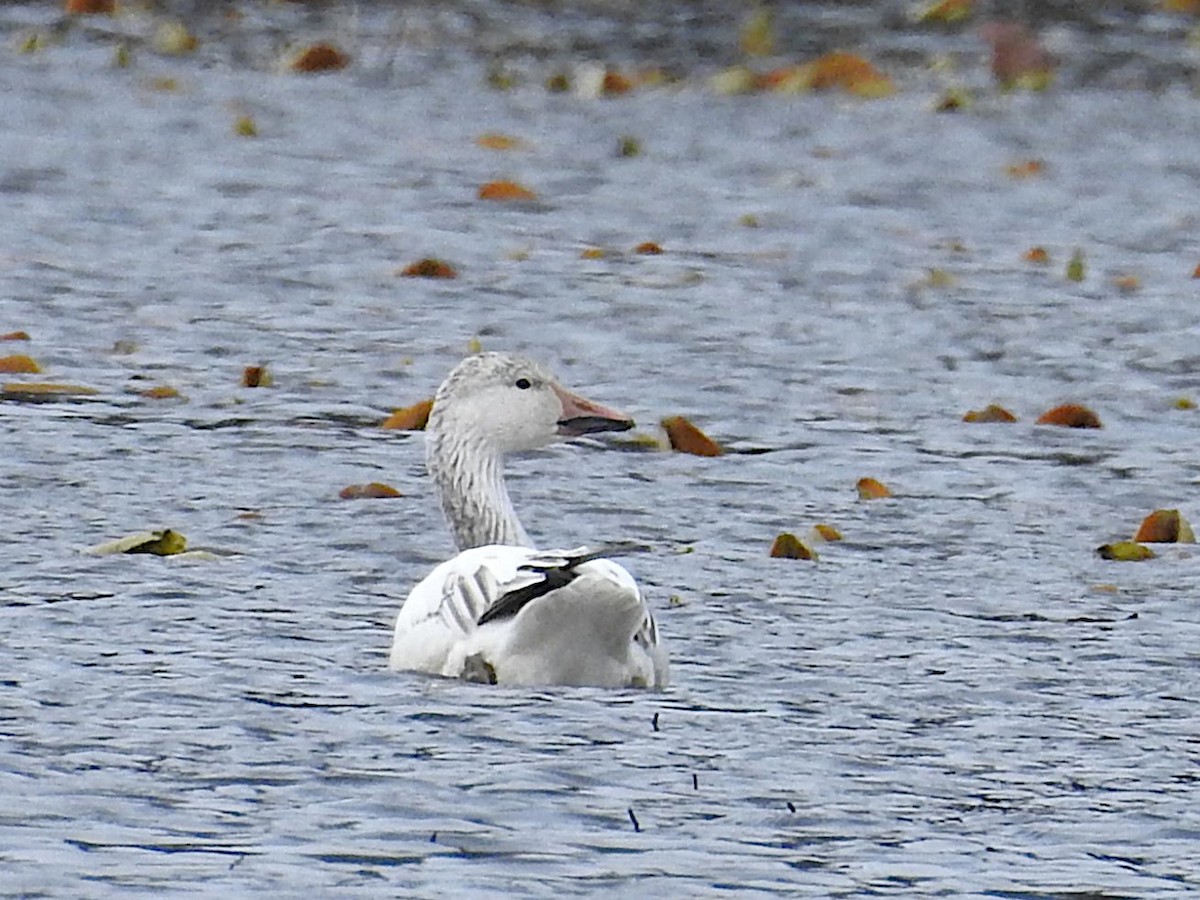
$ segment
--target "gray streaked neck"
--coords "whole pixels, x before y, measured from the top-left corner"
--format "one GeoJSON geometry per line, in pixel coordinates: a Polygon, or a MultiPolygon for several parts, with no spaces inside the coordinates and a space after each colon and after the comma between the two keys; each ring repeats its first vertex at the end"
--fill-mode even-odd
{"type": "Polygon", "coordinates": [[[427,433],[427,466],[436,486],[443,511],[459,550],[493,544],[533,546],[518,519],[504,482],[502,456],[487,440],[472,432],[445,433],[436,428],[427,433]]]}

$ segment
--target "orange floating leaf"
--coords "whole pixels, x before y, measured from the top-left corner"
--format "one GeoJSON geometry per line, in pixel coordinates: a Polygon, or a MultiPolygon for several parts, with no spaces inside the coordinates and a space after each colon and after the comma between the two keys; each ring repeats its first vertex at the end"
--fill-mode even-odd
{"type": "Polygon", "coordinates": [[[1192,273],[1192,278],[1200,279],[1200,264],[1197,264],[1192,273]]]}
{"type": "Polygon", "coordinates": [[[842,541],[842,535],[839,530],[834,527],[827,524],[818,524],[812,527],[816,533],[823,540],[829,542],[842,541]]]}
{"type": "Polygon", "coordinates": [[[19,330],[0,335],[0,341],[29,341],[30,337],[28,333],[22,330],[19,330]]]}
{"type": "Polygon", "coordinates": [[[23,354],[8,355],[0,358],[0,372],[14,374],[35,374],[40,372],[41,368],[30,356],[23,354]]]}
{"type": "Polygon", "coordinates": [[[661,425],[666,432],[671,448],[676,451],[700,456],[713,457],[723,455],[724,451],[720,446],[684,416],[673,416],[662,419],[661,425]]]}
{"type": "Polygon", "coordinates": [[[413,277],[451,279],[458,277],[456,270],[446,262],[435,258],[423,258],[399,270],[398,274],[403,277],[413,277]]]}
{"type": "Polygon", "coordinates": [[[537,194],[530,189],[516,182],[509,180],[498,180],[487,183],[480,187],[478,194],[478,199],[498,201],[533,201],[537,199],[537,194]]]}
{"type": "Polygon", "coordinates": [[[1023,255],[1023,259],[1027,262],[1042,265],[1046,265],[1050,263],[1050,258],[1048,253],[1043,246],[1035,246],[1027,250],[1023,255]]]}
{"type": "Polygon", "coordinates": [[[833,51],[822,56],[811,63],[810,86],[815,90],[839,88],[861,97],[872,98],[888,96],[894,92],[894,87],[890,79],[862,57],[842,51],[833,51]]]}
{"type": "Polygon", "coordinates": [[[476,144],[483,148],[500,151],[506,151],[520,148],[524,146],[524,142],[517,138],[508,135],[497,133],[485,133],[476,138],[476,144]]]}
{"type": "Polygon", "coordinates": [[[643,255],[662,255],[665,251],[657,242],[647,241],[637,245],[634,249],[635,253],[643,255]]]}
{"type": "Polygon", "coordinates": [[[1102,424],[1096,413],[1087,407],[1079,404],[1062,404],[1045,412],[1036,420],[1036,424],[1078,428],[1101,428],[1102,424]]]}
{"type": "Polygon", "coordinates": [[[1136,542],[1156,543],[1160,542],[1177,543],[1195,543],[1195,535],[1189,523],[1183,517],[1178,509],[1160,509],[1152,512],[1142,522],[1133,539],[1136,542]]]}
{"type": "Polygon", "coordinates": [[[113,14],[116,10],[116,0],[66,0],[64,12],[71,15],[90,14],[113,14]]]}
{"type": "Polygon", "coordinates": [[[179,391],[173,387],[164,385],[159,385],[139,392],[139,395],[145,398],[157,400],[166,399],[177,399],[182,397],[179,391]]]}
{"type": "Polygon", "coordinates": [[[401,493],[393,487],[384,483],[376,482],[371,482],[364,484],[356,484],[345,487],[339,493],[340,499],[388,499],[402,497],[401,493]]]}
{"type": "Polygon", "coordinates": [[[1020,162],[1007,165],[1005,169],[1006,173],[1011,177],[1021,179],[1037,176],[1043,174],[1045,167],[1044,161],[1037,159],[1030,159],[1020,162]]]}
{"type": "Polygon", "coordinates": [[[1103,559],[1118,561],[1142,561],[1155,558],[1156,554],[1151,549],[1133,541],[1121,541],[1115,543],[1103,545],[1097,548],[1097,552],[1103,559]]]}
{"type": "Polygon", "coordinates": [[[972,410],[963,415],[963,421],[971,423],[1009,423],[1016,422],[1017,418],[1005,408],[996,404],[990,404],[982,410],[972,410]]]}
{"type": "Polygon", "coordinates": [[[581,253],[581,258],[591,260],[603,259],[607,256],[607,252],[602,248],[592,247],[590,248],[585,248],[581,253]]]}
{"type": "Polygon", "coordinates": [[[249,366],[244,368],[242,376],[242,386],[250,388],[270,387],[273,383],[273,379],[266,366],[249,366]]]}
{"type": "Polygon", "coordinates": [[[804,543],[793,533],[781,533],[774,539],[769,555],[773,558],[785,558],[809,560],[817,560],[818,556],[815,550],[804,543]]]}
{"type": "Polygon", "coordinates": [[[881,482],[871,477],[865,477],[859,479],[856,484],[856,488],[859,498],[866,500],[887,498],[892,496],[891,490],[881,482]]]}
{"type": "Polygon", "coordinates": [[[381,424],[381,428],[396,430],[424,430],[434,401],[430,398],[401,409],[397,409],[381,424]]]}
{"type": "Polygon", "coordinates": [[[288,61],[286,65],[290,71],[308,73],[323,72],[339,70],[345,68],[350,62],[349,57],[332,44],[322,42],[305,47],[297,51],[288,61]]]}
{"type": "Polygon", "coordinates": [[[78,385],[51,383],[6,383],[0,386],[0,399],[22,401],[52,400],[57,397],[91,396],[100,393],[95,388],[78,385]]]}
{"type": "Polygon", "coordinates": [[[1113,282],[1114,286],[1122,293],[1132,293],[1137,291],[1141,286],[1141,281],[1138,276],[1130,274],[1115,276],[1113,282]]]}

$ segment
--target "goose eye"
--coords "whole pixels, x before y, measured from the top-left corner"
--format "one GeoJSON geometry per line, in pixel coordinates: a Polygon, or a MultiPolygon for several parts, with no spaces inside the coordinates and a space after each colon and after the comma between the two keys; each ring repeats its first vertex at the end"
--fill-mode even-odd
{"type": "Polygon", "coordinates": [[[533,385],[529,379],[523,377],[515,380],[515,386],[519,389],[524,390],[528,389],[533,385]]]}

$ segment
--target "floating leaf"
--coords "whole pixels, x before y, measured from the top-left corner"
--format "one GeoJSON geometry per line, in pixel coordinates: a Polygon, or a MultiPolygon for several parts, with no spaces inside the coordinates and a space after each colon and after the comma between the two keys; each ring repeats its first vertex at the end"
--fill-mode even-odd
{"type": "Polygon", "coordinates": [[[834,542],[842,540],[842,535],[839,530],[834,527],[827,524],[816,524],[812,529],[821,539],[827,542],[834,542]]]}
{"type": "Polygon", "coordinates": [[[641,145],[639,140],[635,137],[626,135],[619,137],[617,147],[617,156],[624,158],[632,158],[640,155],[641,151],[641,145]]]}
{"type": "Polygon", "coordinates": [[[1044,173],[1045,165],[1043,161],[1038,159],[1030,159],[1020,162],[1007,165],[1005,171],[1011,178],[1022,179],[1038,176],[1044,173]]]}
{"type": "Polygon", "coordinates": [[[516,182],[509,180],[498,180],[487,183],[480,187],[478,194],[479,199],[497,201],[533,201],[537,199],[537,194],[528,188],[516,182]]]}
{"type": "Polygon", "coordinates": [[[258,134],[257,126],[253,118],[247,115],[237,117],[234,123],[234,132],[237,136],[246,137],[256,137],[258,134]]]}
{"type": "Polygon", "coordinates": [[[1035,246],[1027,250],[1023,255],[1023,259],[1028,262],[1040,265],[1047,265],[1051,262],[1049,255],[1045,248],[1040,246],[1035,246]]]}
{"type": "Polygon", "coordinates": [[[863,57],[843,51],[833,51],[803,65],[787,67],[764,76],[762,86],[770,90],[791,93],[837,89],[868,99],[890,96],[896,90],[889,78],[863,57]]]}
{"type": "Polygon", "coordinates": [[[403,277],[415,277],[439,279],[452,279],[457,277],[457,272],[452,266],[441,260],[434,258],[423,258],[399,270],[398,274],[403,277]]]}
{"type": "Polygon", "coordinates": [[[189,31],[183,23],[178,21],[167,21],[160,24],[155,30],[152,40],[155,51],[165,55],[182,55],[190,53],[196,50],[199,44],[197,37],[189,31]]]}
{"type": "Polygon", "coordinates": [[[660,255],[664,253],[663,249],[657,242],[647,241],[637,245],[634,249],[635,253],[643,255],[660,255]]]}
{"type": "Polygon", "coordinates": [[[244,368],[242,376],[242,386],[250,388],[263,388],[273,386],[273,379],[269,371],[266,366],[257,365],[255,366],[248,366],[244,368]]]}
{"type": "Polygon", "coordinates": [[[286,63],[286,67],[294,72],[311,73],[333,71],[342,69],[349,65],[350,60],[348,56],[332,44],[322,42],[305,47],[297,51],[286,63]]]}
{"type": "Polygon", "coordinates": [[[122,69],[127,68],[132,64],[132,53],[127,43],[121,42],[114,47],[112,63],[114,67],[122,69]]]}
{"type": "Polygon", "coordinates": [[[968,110],[973,106],[973,98],[970,92],[963,88],[950,88],[939,97],[934,106],[934,111],[940,113],[956,112],[968,110]]]}
{"type": "Polygon", "coordinates": [[[856,484],[856,488],[859,498],[866,500],[887,498],[892,496],[891,490],[881,482],[871,477],[865,477],[859,479],[856,484]]]}
{"type": "Polygon", "coordinates": [[[1078,428],[1101,428],[1102,424],[1096,413],[1086,406],[1075,404],[1062,404],[1045,412],[1036,420],[1036,424],[1078,428]]]}
{"type": "Polygon", "coordinates": [[[591,260],[603,259],[608,255],[606,249],[595,247],[585,248],[581,253],[581,258],[591,260]]]}
{"type": "Polygon", "coordinates": [[[1084,280],[1085,276],[1085,264],[1083,252],[1079,249],[1075,249],[1068,263],[1066,270],[1066,278],[1071,281],[1080,282],[1084,280]]]}
{"type": "Polygon", "coordinates": [[[739,49],[748,56],[771,56],[775,51],[775,31],[771,9],[764,7],[759,7],[750,12],[739,29],[739,49]]]}
{"type": "Polygon", "coordinates": [[[1195,535],[1189,523],[1183,517],[1178,509],[1160,509],[1152,512],[1142,522],[1133,539],[1136,542],[1156,543],[1161,542],[1195,543],[1195,535]]]}
{"type": "Polygon", "coordinates": [[[662,419],[661,425],[666,432],[671,448],[676,451],[700,456],[713,457],[723,455],[724,451],[720,446],[684,416],[673,416],[662,419]]]}
{"type": "Polygon", "coordinates": [[[1127,274],[1113,277],[1113,285],[1122,293],[1129,294],[1137,291],[1141,286],[1141,281],[1138,276],[1131,274],[1127,274]]]}
{"type": "Polygon", "coordinates": [[[606,69],[601,84],[601,93],[606,96],[616,96],[629,92],[635,84],[632,79],[615,70],[606,69]]]}
{"type": "Polygon", "coordinates": [[[184,535],[170,529],[138,533],[90,547],[83,552],[93,555],[108,555],[121,553],[136,554],[150,554],[166,556],[179,554],[185,552],[187,542],[184,535]]]}
{"type": "Polygon", "coordinates": [[[1021,89],[1039,91],[1047,89],[1053,81],[1054,67],[1050,56],[1041,45],[1036,35],[1024,24],[1013,22],[989,22],[980,28],[979,34],[992,48],[991,69],[994,77],[1004,90],[1021,89]]]}
{"type": "Polygon", "coordinates": [[[93,14],[112,14],[116,12],[116,0],[66,0],[64,11],[70,15],[93,14]]]}
{"type": "Polygon", "coordinates": [[[815,550],[804,543],[794,534],[785,532],[778,535],[771,546],[769,555],[773,558],[786,558],[808,560],[817,560],[818,556],[815,550]]]}
{"type": "Polygon", "coordinates": [[[173,387],[164,385],[160,385],[141,391],[139,395],[145,398],[157,400],[168,399],[181,399],[182,397],[178,390],[173,387]]]}
{"type": "Polygon", "coordinates": [[[932,0],[918,6],[912,15],[913,20],[919,23],[952,23],[959,22],[969,17],[973,9],[973,0],[932,0]]]}
{"type": "Polygon", "coordinates": [[[50,383],[18,383],[0,384],[0,399],[7,400],[32,402],[51,401],[55,399],[97,395],[99,391],[90,387],[78,385],[50,383]]]}
{"type": "Polygon", "coordinates": [[[559,72],[548,77],[545,83],[547,91],[554,93],[565,93],[571,91],[571,84],[569,76],[565,73],[559,72]]]}
{"type": "Polygon", "coordinates": [[[382,428],[397,430],[423,430],[426,426],[433,403],[433,399],[427,399],[407,407],[394,410],[392,414],[380,424],[382,428]]]}
{"type": "Polygon", "coordinates": [[[524,146],[524,142],[517,138],[508,135],[496,133],[485,133],[476,138],[476,144],[483,148],[500,151],[506,151],[520,148],[524,146]]]}
{"type": "Polygon", "coordinates": [[[1096,552],[1104,559],[1118,561],[1141,561],[1155,558],[1156,554],[1151,549],[1133,541],[1121,541],[1116,543],[1101,545],[1096,552]]]}
{"type": "Polygon", "coordinates": [[[402,497],[401,493],[393,487],[384,483],[376,482],[371,482],[364,484],[356,484],[345,487],[339,493],[340,499],[388,499],[402,497]]]}
{"type": "Polygon", "coordinates": [[[36,374],[41,372],[41,368],[30,356],[23,354],[14,354],[0,357],[0,373],[19,374],[36,374]]]}
{"type": "Polygon", "coordinates": [[[1192,273],[1192,278],[1196,279],[1200,279],[1200,264],[1197,264],[1192,273]]]}
{"type": "Polygon", "coordinates": [[[712,76],[710,80],[710,86],[715,93],[723,95],[734,95],[748,93],[758,90],[760,86],[760,79],[752,70],[744,66],[734,66],[723,70],[712,76]]]}
{"type": "Polygon", "coordinates": [[[29,341],[30,337],[28,333],[22,330],[19,330],[0,335],[0,341],[29,341]]]}
{"type": "Polygon", "coordinates": [[[1195,409],[1197,405],[1196,402],[1189,397],[1183,396],[1185,397],[1178,397],[1172,404],[1175,409],[1182,410],[1190,410],[1195,409]]]}
{"type": "Polygon", "coordinates": [[[1017,418],[1005,408],[996,404],[990,404],[982,410],[972,410],[963,415],[963,421],[971,423],[1009,423],[1016,422],[1017,418]]]}
{"type": "Polygon", "coordinates": [[[483,345],[481,340],[477,336],[469,339],[467,346],[468,353],[473,354],[477,354],[483,352],[483,345]]]}

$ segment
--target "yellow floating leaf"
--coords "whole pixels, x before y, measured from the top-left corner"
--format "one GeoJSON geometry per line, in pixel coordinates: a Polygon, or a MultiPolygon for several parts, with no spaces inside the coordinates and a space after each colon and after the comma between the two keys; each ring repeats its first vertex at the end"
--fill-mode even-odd
{"type": "Polygon", "coordinates": [[[785,532],[778,535],[771,546],[769,555],[773,558],[786,558],[808,560],[817,560],[818,556],[815,550],[805,544],[794,534],[785,532]]]}
{"type": "Polygon", "coordinates": [[[142,532],[90,547],[83,552],[93,555],[108,555],[121,553],[136,554],[150,554],[166,556],[179,554],[185,552],[187,542],[184,535],[170,529],[142,532]]]}
{"type": "Polygon", "coordinates": [[[892,492],[885,484],[871,477],[865,477],[859,479],[856,484],[856,488],[859,498],[866,500],[887,498],[892,496],[892,492]]]}
{"type": "Polygon", "coordinates": [[[739,49],[748,56],[769,56],[774,53],[775,45],[775,32],[772,13],[770,9],[765,7],[759,7],[751,12],[742,23],[739,33],[739,49]]]}
{"type": "Polygon", "coordinates": [[[182,396],[176,388],[164,385],[160,385],[141,391],[139,395],[145,398],[157,400],[166,399],[180,399],[182,396]]]}
{"type": "Polygon", "coordinates": [[[432,397],[404,408],[397,409],[382,422],[380,427],[392,430],[423,430],[426,426],[433,403],[432,397]]]}
{"type": "Polygon", "coordinates": [[[972,410],[963,415],[963,421],[971,423],[1012,423],[1017,421],[1016,417],[1005,408],[996,404],[990,404],[982,410],[972,410]]]}
{"type": "Polygon", "coordinates": [[[1111,544],[1106,544],[1097,548],[1097,552],[1103,559],[1118,561],[1141,561],[1155,558],[1156,554],[1151,549],[1133,541],[1121,541],[1111,544]]]}
{"type": "Polygon", "coordinates": [[[723,95],[735,95],[753,92],[759,89],[759,77],[751,70],[744,66],[733,66],[715,74],[710,79],[710,86],[715,93],[723,95]]]}
{"type": "Polygon", "coordinates": [[[439,279],[452,279],[457,277],[457,272],[450,264],[435,258],[422,258],[398,271],[399,275],[403,277],[415,277],[439,279]]]}
{"type": "Polygon", "coordinates": [[[1176,543],[1195,543],[1195,537],[1192,527],[1183,517],[1178,509],[1160,509],[1152,512],[1142,522],[1133,539],[1136,542],[1157,543],[1161,542],[1176,543]]]}
{"type": "Polygon", "coordinates": [[[813,527],[813,531],[823,540],[827,542],[834,542],[842,540],[842,535],[839,530],[834,527],[827,524],[818,524],[813,527]]]}
{"type": "Polygon", "coordinates": [[[78,385],[50,383],[22,383],[17,382],[0,385],[0,399],[6,400],[35,402],[40,401],[49,401],[59,398],[66,398],[97,395],[99,391],[90,387],[78,385]]]}
{"type": "Polygon", "coordinates": [[[371,482],[364,484],[356,484],[345,487],[339,493],[340,499],[389,499],[401,497],[401,493],[393,487],[384,483],[376,482],[371,482]]]}
{"type": "Polygon", "coordinates": [[[1035,424],[1044,425],[1051,425],[1075,428],[1101,428],[1102,424],[1097,414],[1088,407],[1078,404],[1062,404],[1045,412],[1037,419],[1035,424]]]}
{"type": "Polygon", "coordinates": [[[168,21],[160,24],[155,31],[152,40],[153,47],[159,53],[167,55],[182,55],[190,53],[196,50],[199,44],[197,37],[181,22],[175,21],[168,21]]]}
{"type": "Polygon", "coordinates": [[[302,48],[293,54],[286,63],[286,68],[294,72],[310,73],[334,71],[342,69],[349,65],[350,58],[333,44],[322,42],[302,48]]]}
{"type": "Polygon", "coordinates": [[[41,368],[30,356],[23,354],[14,354],[0,357],[0,373],[17,374],[36,374],[41,372],[41,368]]]}
{"type": "Polygon", "coordinates": [[[248,115],[238,116],[234,123],[234,132],[237,136],[244,137],[256,137],[259,133],[254,119],[248,115]]]}
{"type": "Polygon", "coordinates": [[[973,0],[932,0],[918,6],[915,10],[912,19],[919,23],[952,23],[959,22],[969,17],[973,9],[973,0]]]}
{"type": "Polygon", "coordinates": [[[524,146],[524,142],[517,138],[508,135],[497,133],[486,133],[477,137],[475,141],[478,146],[488,149],[500,151],[514,150],[524,146]]]}
{"type": "Polygon", "coordinates": [[[607,252],[602,248],[592,247],[590,248],[585,248],[581,253],[581,258],[591,260],[603,259],[607,256],[607,252]]]}
{"type": "Polygon", "coordinates": [[[1195,409],[1197,405],[1196,402],[1189,397],[1178,397],[1172,404],[1175,409],[1182,410],[1190,410],[1195,409]]]}
{"type": "Polygon", "coordinates": [[[478,193],[478,199],[508,202],[517,201],[533,201],[537,199],[537,194],[530,189],[516,182],[509,180],[499,180],[489,182],[481,186],[478,193]]]}
{"type": "Polygon", "coordinates": [[[273,386],[273,379],[269,371],[266,366],[257,365],[255,366],[248,366],[244,368],[242,376],[242,386],[250,388],[263,388],[273,386]]]}
{"type": "Polygon", "coordinates": [[[961,88],[950,88],[939,97],[934,106],[934,111],[940,113],[956,112],[968,110],[973,106],[973,97],[968,90],[961,88]]]}
{"type": "Polygon", "coordinates": [[[473,354],[477,354],[483,352],[483,345],[481,340],[477,337],[471,337],[467,345],[468,353],[473,354]]]}
{"type": "Polygon", "coordinates": [[[666,433],[672,449],[676,451],[704,457],[714,457],[723,455],[724,451],[720,446],[684,416],[673,416],[662,419],[661,424],[666,433]]]}

